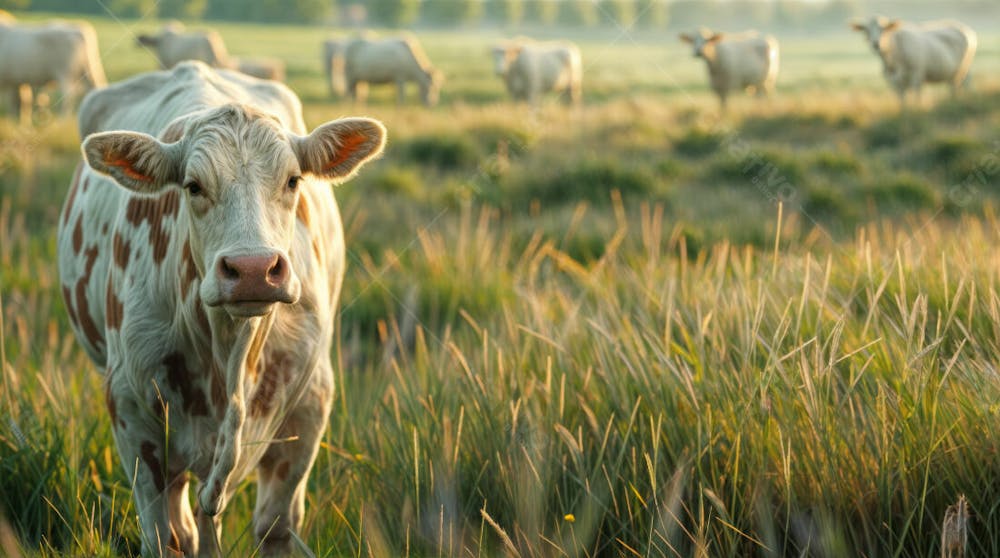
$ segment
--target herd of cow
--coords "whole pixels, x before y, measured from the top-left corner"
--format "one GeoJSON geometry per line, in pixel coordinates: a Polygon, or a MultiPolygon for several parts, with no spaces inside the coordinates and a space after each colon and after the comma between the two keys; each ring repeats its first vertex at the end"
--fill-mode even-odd
{"type": "MultiPolygon", "coordinates": [[[[306,483],[328,420],[334,389],[331,344],[346,255],[342,225],[330,184],[350,178],[363,164],[382,153],[387,132],[380,122],[366,118],[335,119],[307,132],[299,98],[278,80],[284,71],[276,60],[233,60],[214,32],[188,33],[175,24],[137,41],[154,51],[162,68],[107,86],[92,27],[76,22],[23,27],[5,16],[0,23],[0,86],[32,89],[56,81],[67,96],[80,85],[92,90],[80,105],[78,119],[83,158],[75,172],[59,222],[58,256],[63,297],[77,339],[105,375],[106,401],[121,462],[131,480],[146,556],[220,554],[220,516],[242,479],[255,470],[258,487],[253,524],[261,555],[284,555],[293,549],[303,519],[306,483]],[[198,480],[195,511],[188,496],[191,474],[198,480]]],[[[902,96],[926,82],[947,82],[956,90],[966,78],[976,44],[976,34],[958,22],[919,26],[876,18],[856,25],[881,57],[886,77],[902,96]]],[[[433,104],[442,79],[412,37],[381,39],[365,35],[324,44],[323,57],[331,87],[361,98],[363,83],[395,83],[418,82],[424,103],[433,104]]],[[[571,43],[515,39],[494,48],[495,68],[513,97],[535,103],[544,92],[559,92],[569,104],[580,101],[580,51],[571,43]]],[[[730,36],[703,30],[681,36],[708,65],[711,84],[724,106],[729,92],[751,87],[763,93],[773,88],[778,68],[777,40],[755,34],[730,36]]]]}
{"type": "MultiPolygon", "coordinates": [[[[85,22],[56,21],[45,25],[19,26],[11,15],[0,10],[0,59],[23,62],[0,65],[0,86],[13,92],[14,107],[24,120],[30,117],[32,91],[53,82],[58,85],[64,107],[70,107],[80,92],[107,85],[93,28],[85,22]]],[[[946,21],[915,24],[877,17],[852,23],[852,27],[863,34],[883,63],[883,73],[904,104],[909,91],[919,96],[923,83],[947,82],[954,93],[966,81],[978,41],[975,32],[960,22],[946,21]]],[[[404,101],[406,83],[416,82],[424,105],[436,105],[444,75],[433,67],[416,38],[411,35],[379,39],[367,32],[348,39],[329,39],[322,44],[322,63],[331,94],[364,101],[368,84],[396,84],[400,104],[404,101]]],[[[737,34],[724,34],[701,28],[697,32],[680,34],[681,40],[691,45],[695,56],[706,61],[710,85],[725,110],[730,93],[748,90],[764,96],[773,91],[779,69],[779,45],[775,37],[751,31],[737,34]]],[[[558,92],[567,104],[577,103],[581,97],[582,68],[579,47],[567,41],[543,42],[518,37],[493,47],[495,73],[503,80],[512,98],[535,105],[546,92],[558,92]]],[[[168,69],[185,60],[199,60],[214,68],[232,69],[262,79],[284,81],[286,64],[280,59],[268,57],[242,58],[230,56],[220,35],[214,31],[188,31],[178,21],[166,24],[157,35],[138,35],[137,42],[154,53],[162,69],[168,69]]]]}

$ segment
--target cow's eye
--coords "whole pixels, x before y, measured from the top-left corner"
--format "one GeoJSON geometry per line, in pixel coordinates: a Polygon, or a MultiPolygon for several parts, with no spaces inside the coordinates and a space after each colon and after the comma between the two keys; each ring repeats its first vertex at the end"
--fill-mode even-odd
{"type": "Polygon", "coordinates": [[[190,195],[195,196],[199,196],[203,192],[202,188],[198,182],[192,180],[187,182],[184,186],[184,189],[188,191],[190,195]]]}
{"type": "Polygon", "coordinates": [[[287,185],[288,189],[292,191],[296,190],[302,177],[298,176],[293,176],[289,178],[287,185]]]}

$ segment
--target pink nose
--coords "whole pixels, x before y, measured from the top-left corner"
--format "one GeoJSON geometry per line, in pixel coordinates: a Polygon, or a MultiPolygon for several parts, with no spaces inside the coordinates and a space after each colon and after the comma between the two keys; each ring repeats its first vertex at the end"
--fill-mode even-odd
{"type": "Polygon", "coordinates": [[[290,303],[295,301],[289,290],[291,272],[287,260],[279,252],[265,255],[241,256],[224,256],[219,258],[216,268],[216,274],[224,293],[226,303],[257,302],[279,302],[290,303]]]}

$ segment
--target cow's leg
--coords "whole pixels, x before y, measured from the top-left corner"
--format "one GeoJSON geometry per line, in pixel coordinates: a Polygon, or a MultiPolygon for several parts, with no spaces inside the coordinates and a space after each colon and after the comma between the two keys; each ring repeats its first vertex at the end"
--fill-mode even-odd
{"type": "Polygon", "coordinates": [[[32,86],[28,84],[21,84],[14,91],[15,110],[18,115],[19,120],[22,125],[30,125],[32,120],[33,104],[34,102],[32,86]]]}
{"type": "Polygon", "coordinates": [[[116,442],[127,478],[134,479],[132,491],[141,530],[143,556],[176,556],[181,552],[180,542],[171,528],[168,498],[166,492],[162,445],[162,434],[158,437],[144,435],[138,432],[126,430],[123,434],[116,427],[115,432],[116,442]]]}
{"type": "MultiPolygon", "coordinates": [[[[397,86],[397,105],[401,105],[405,102],[406,90],[406,82],[403,80],[397,80],[396,84],[397,86]]],[[[426,102],[426,88],[422,88],[422,92],[426,102]]]]}
{"type": "Polygon", "coordinates": [[[210,516],[199,509],[198,509],[195,515],[199,540],[199,552],[198,556],[204,558],[215,558],[223,555],[221,547],[221,515],[210,516]]]}
{"type": "Polygon", "coordinates": [[[189,477],[186,472],[175,477],[168,486],[168,508],[171,527],[179,548],[186,556],[194,556],[198,552],[199,544],[198,530],[188,497],[189,477]]]}
{"type": "MultiPolygon", "coordinates": [[[[273,443],[265,453],[258,466],[258,489],[254,517],[254,530],[263,556],[279,556],[289,553],[292,548],[292,533],[299,530],[303,518],[307,477],[315,460],[320,440],[325,429],[331,406],[332,393],[332,389],[307,393],[297,407],[289,413],[275,437],[281,441],[297,437],[294,441],[273,443]]],[[[316,374],[332,387],[332,372],[328,363],[320,363],[316,374]]]]}

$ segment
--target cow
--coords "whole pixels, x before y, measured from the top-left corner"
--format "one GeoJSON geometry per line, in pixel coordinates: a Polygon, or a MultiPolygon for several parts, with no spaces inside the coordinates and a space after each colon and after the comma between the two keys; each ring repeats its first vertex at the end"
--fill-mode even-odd
{"type": "Polygon", "coordinates": [[[12,97],[14,108],[23,123],[31,122],[33,92],[52,83],[57,84],[60,94],[59,100],[63,114],[68,115],[80,94],[107,85],[106,78],[99,54],[96,34],[92,26],[85,22],[55,21],[39,25],[21,25],[5,11],[0,21],[0,89],[7,91],[12,97]]]}
{"type": "Polygon", "coordinates": [[[968,77],[970,68],[977,46],[977,35],[971,28],[957,21],[939,21],[920,24],[906,23],[897,19],[891,20],[881,16],[875,16],[866,21],[855,21],[851,24],[853,29],[863,33],[867,42],[882,61],[884,76],[898,94],[901,106],[905,107],[907,92],[912,91],[919,102],[922,84],[948,82],[953,98],[968,77]]]}
{"type": "Polygon", "coordinates": [[[233,68],[234,64],[229,55],[221,36],[213,30],[203,31],[187,31],[183,25],[178,22],[171,22],[163,27],[157,35],[141,34],[136,37],[136,41],[139,46],[151,49],[157,59],[161,69],[168,69],[185,60],[198,60],[217,68],[233,68]]]}
{"type": "Polygon", "coordinates": [[[241,480],[256,469],[258,494],[252,525],[263,555],[286,554],[303,519],[306,483],[330,411],[334,385],[330,355],[336,306],[344,274],[345,250],[342,225],[330,184],[347,180],[366,162],[382,153],[386,132],[380,122],[366,118],[342,118],[306,132],[299,99],[285,85],[185,61],[171,70],[146,73],[89,94],[82,104],[78,122],[84,160],[77,168],[61,214],[58,235],[59,274],[65,306],[78,341],[104,375],[106,403],[118,452],[127,478],[134,479],[133,495],[143,537],[143,555],[219,553],[220,516],[241,480]],[[195,513],[189,504],[188,488],[192,478],[199,480],[195,513]]]}
{"type": "Polygon", "coordinates": [[[768,95],[774,89],[779,67],[779,48],[777,40],[770,35],[762,36],[753,30],[736,34],[724,34],[702,28],[694,33],[682,33],[680,37],[681,41],[690,44],[693,49],[693,55],[704,59],[707,65],[711,87],[718,97],[721,110],[726,112],[728,95],[733,91],[748,90],[755,91],[758,96],[768,95]]]}
{"type": "Polygon", "coordinates": [[[242,73],[261,79],[266,79],[278,81],[284,81],[286,76],[285,64],[283,60],[271,57],[263,57],[245,58],[232,58],[233,68],[242,73]]]}
{"type": "Polygon", "coordinates": [[[509,93],[513,99],[536,105],[541,95],[550,91],[560,91],[565,104],[578,104],[581,98],[581,57],[577,46],[566,41],[538,42],[525,39],[515,39],[492,48],[495,74],[503,78],[509,93]]]}
{"type": "Polygon", "coordinates": [[[376,39],[364,36],[351,40],[345,50],[344,75],[348,94],[352,99],[363,102],[367,84],[379,84],[396,83],[398,92],[397,102],[401,104],[405,99],[405,86],[408,81],[414,81],[419,84],[422,102],[428,107],[437,104],[439,90],[443,80],[442,74],[433,68],[416,39],[410,36],[405,36],[398,38],[376,39]]]}

